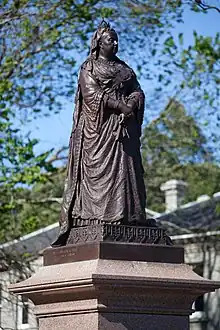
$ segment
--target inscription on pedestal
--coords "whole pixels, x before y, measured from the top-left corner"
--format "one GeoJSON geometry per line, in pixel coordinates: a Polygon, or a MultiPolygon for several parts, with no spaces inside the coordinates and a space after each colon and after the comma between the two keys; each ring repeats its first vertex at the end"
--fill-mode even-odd
{"type": "Polygon", "coordinates": [[[85,245],[81,244],[77,245],[70,245],[63,247],[59,248],[61,247],[47,249],[44,253],[44,265],[56,264],[65,263],[73,261],[78,261],[88,259],[93,259],[97,258],[99,249],[99,247],[96,242],[91,243],[91,242],[85,245]]]}
{"type": "Polygon", "coordinates": [[[73,246],[69,246],[69,247],[57,250],[57,251],[52,250],[51,254],[54,259],[54,261],[58,262],[61,258],[62,260],[71,256],[76,255],[77,251],[77,247],[73,246]]]}
{"type": "Polygon", "coordinates": [[[66,247],[61,248],[63,249],[56,248],[50,249],[50,254],[51,258],[53,258],[54,263],[60,263],[61,260],[69,259],[70,256],[73,256],[77,254],[78,247],[76,246],[68,246],[66,247]]]}

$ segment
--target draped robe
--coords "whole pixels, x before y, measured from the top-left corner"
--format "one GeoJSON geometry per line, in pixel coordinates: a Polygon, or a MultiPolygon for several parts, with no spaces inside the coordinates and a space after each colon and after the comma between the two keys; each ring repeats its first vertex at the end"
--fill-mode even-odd
{"type": "Polygon", "coordinates": [[[78,90],[76,96],[73,128],[70,139],[68,164],[60,220],[60,234],[54,245],[58,244],[61,239],[72,227],[83,226],[105,222],[132,225],[137,224],[142,225],[146,220],[145,210],[146,196],[143,175],[143,170],[140,151],[140,139],[144,108],[144,94],[140,87],[133,70],[122,61],[118,59],[112,62],[89,57],[81,67],[78,83],[78,90]],[[135,100],[136,107],[133,116],[126,118],[117,108],[111,107],[110,99],[126,102],[131,99],[135,100]]]}

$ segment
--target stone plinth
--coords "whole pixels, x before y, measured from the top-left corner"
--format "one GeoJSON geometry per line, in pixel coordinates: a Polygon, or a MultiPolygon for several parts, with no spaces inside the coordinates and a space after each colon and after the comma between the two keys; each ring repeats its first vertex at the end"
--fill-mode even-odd
{"type": "Polygon", "coordinates": [[[35,304],[35,311],[39,320],[40,330],[88,330],[92,329],[121,330],[127,329],[132,330],[189,330],[189,316],[192,312],[191,306],[196,297],[220,287],[220,283],[204,279],[193,272],[190,266],[183,264],[183,249],[180,247],[122,243],[94,242],[89,246],[84,244],[45,250],[45,265],[34,276],[20,283],[11,286],[11,291],[29,297],[35,304]]]}
{"type": "Polygon", "coordinates": [[[172,263],[184,263],[184,249],[179,246],[167,246],[148,244],[141,244],[131,243],[133,244],[115,242],[101,241],[95,241],[97,242],[84,243],[80,244],[70,245],[60,248],[46,249],[44,252],[44,265],[46,266],[56,264],[61,264],[78,261],[90,260],[95,259],[116,260],[139,261],[149,262],[172,263]]]}

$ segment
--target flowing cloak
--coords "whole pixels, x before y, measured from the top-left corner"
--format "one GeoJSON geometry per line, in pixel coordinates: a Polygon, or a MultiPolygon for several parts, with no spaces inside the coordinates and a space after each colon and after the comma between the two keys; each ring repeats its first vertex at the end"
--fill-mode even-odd
{"type": "Polygon", "coordinates": [[[134,71],[118,58],[114,63],[90,57],[82,64],[79,77],[75,103],[74,121],[69,144],[69,153],[66,178],[60,220],[60,232],[57,240],[53,245],[59,245],[63,238],[69,231],[73,227],[105,222],[125,224],[143,224],[146,220],[145,210],[146,196],[143,175],[143,170],[140,151],[140,139],[144,108],[144,95],[139,85],[134,71]],[[110,107],[109,99],[127,102],[130,98],[135,100],[136,108],[132,117],[126,118],[116,109],[110,107]]]}

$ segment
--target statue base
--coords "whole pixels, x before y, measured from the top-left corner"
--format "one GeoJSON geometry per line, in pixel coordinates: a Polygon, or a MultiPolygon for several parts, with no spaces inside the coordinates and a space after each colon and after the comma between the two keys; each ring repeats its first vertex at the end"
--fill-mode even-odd
{"type": "Polygon", "coordinates": [[[20,283],[16,283],[10,287],[10,291],[30,298],[35,303],[35,312],[39,320],[39,330],[46,330],[60,329],[65,330],[86,330],[90,329],[99,330],[123,330],[128,329],[145,330],[168,330],[172,329],[189,330],[189,315],[193,312],[191,306],[196,297],[207,292],[213,291],[220,287],[220,283],[204,279],[193,272],[191,266],[183,264],[183,248],[176,246],[122,242],[113,242],[97,240],[89,243],[80,243],[63,247],[47,249],[44,254],[44,266],[32,277],[20,283]]]}
{"type": "Polygon", "coordinates": [[[148,244],[129,243],[117,242],[95,241],[97,242],[84,243],[55,248],[49,248],[44,251],[44,266],[47,266],[57,264],[62,264],[79,261],[83,261],[97,259],[114,260],[140,261],[144,262],[177,263],[184,263],[184,249],[179,246],[167,246],[148,244]]]}
{"type": "Polygon", "coordinates": [[[97,224],[81,227],[71,228],[67,241],[67,245],[72,244],[79,244],[92,242],[96,241],[119,242],[135,243],[150,244],[173,245],[171,239],[166,234],[165,230],[156,226],[154,227],[136,226],[106,223],[97,224]]]}

